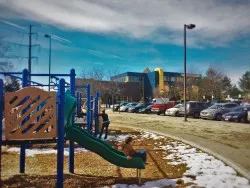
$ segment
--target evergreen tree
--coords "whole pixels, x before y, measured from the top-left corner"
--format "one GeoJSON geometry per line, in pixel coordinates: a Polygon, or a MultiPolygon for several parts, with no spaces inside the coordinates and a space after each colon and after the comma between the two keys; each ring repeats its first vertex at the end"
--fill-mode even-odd
{"type": "Polygon", "coordinates": [[[250,94],[250,70],[248,71],[246,71],[242,76],[239,81],[239,85],[242,91],[246,94],[250,94]]]}
{"type": "Polygon", "coordinates": [[[8,81],[6,81],[4,86],[5,92],[12,92],[16,91],[20,89],[20,84],[18,80],[17,79],[17,78],[12,77],[8,77],[10,78],[6,80],[8,81]]]}

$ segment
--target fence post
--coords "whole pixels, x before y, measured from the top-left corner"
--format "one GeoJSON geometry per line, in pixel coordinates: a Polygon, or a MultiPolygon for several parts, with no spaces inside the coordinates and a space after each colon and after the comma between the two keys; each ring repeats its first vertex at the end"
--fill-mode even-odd
{"type": "Polygon", "coordinates": [[[63,179],[64,153],[64,123],[65,119],[64,115],[65,107],[65,81],[64,79],[60,79],[59,82],[59,87],[57,95],[57,100],[58,104],[57,111],[57,138],[58,136],[57,145],[57,183],[56,187],[59,188],[63,188],[63,179]]]}

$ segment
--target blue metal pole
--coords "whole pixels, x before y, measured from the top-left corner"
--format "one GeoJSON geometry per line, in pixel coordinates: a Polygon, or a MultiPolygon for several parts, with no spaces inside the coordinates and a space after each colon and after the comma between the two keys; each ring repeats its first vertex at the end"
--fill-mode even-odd
{"type": "Polygon", "coordinates": [[[87,102],[87,117],[86,115],[87,119],[86,122],[87,120],[87,131],[89,134],[91,130],[90,127],[91,129],[90,124],[90,112],[91,114],[90,107],[91,109],[90,103],[90,99],[91,101],[90,96],[90,85],[88,84],[86,88],[87,102]]]}
{"type": "MultiPolygon", "coordinates": [[[[25,171],[25,150],[26,146],[25,144],[21,144],[20,147],[20,162],[19,171],[20,173],[24,173],[25,171]]],[[[23,88],[29,85],[28,84],[29,73],[27,69],[24,69],[23,72],[22,82],[22,86],[23,88]]]]}
{"type": "Polygon", "coordinates": [[[29,74],[32,76],[47,76],[54,77],[57,76],[55,77],[59,76],[63,77],[64,76],[70,76],[70,74],[29,74]]]}
{"type": "Polygon", "coordinates": [[[6,75],[17,74],[22,75],[24,73],[22,72],[0,72],[0,74],[2,74],[6,76],[6,75]]]}
{"type": "Polygon", "coordinates": [[[4,98],[4,86],[3,81],[4,80],[0,79],[0,187],[1,185],[1,166],[2,168],[1,164],[2,160],[1,162],[2,156],[2,128],[3,124],[2,126],[3,114],[4,98]]]}
{"type": "MultiPolygon", "coordinates": [[[[71,141],[69,143],[69,170],[70,173],[74,173],[74,143],[75,142],[71,141]]],[[[70,72],[70,88],[71,96],[74,97],[75,97],[75,78],[76,74],[75,73],[75,69],[71,69],[70,72]]],[[[74,120],[75,114],[73,111],[72,120],[72,125],[74,125],[74,120]]]]}
{"type": "Polygon", "coordinates": [[[96,92],[95,100],[94,103],[95,101],[94,106],[94,111],[95,125],[95,137],[96,137],[98,133],[99,135],[99,114],[98,116],[99,110],[99,104],[98,106],[99,102],[99,92],[96,92]]]}
{"type": "Polygon", "coordinates": [[[91,96],[90,101],[91,99],[90,106],[91,110],[90,113],[91,111],[90,116],[90,129],[92,132],[93,124],[93,112],[94,114],[93,107],[93,96],[91,96]]]}
{"type": "Polygon", "coordinates": [[[76,92],[76,104],[77,102],[76,108],[76,112],[78,116],[79,114],[79,92],[76,92]]]}
{"type": "Polygon", "coordinates": [[[64,123],[65,119],[64,115],[65,107],[65,81],[64,79],[60,79],[59,82],[59,88],[57,96],[58,107],[57,114],[57,138],[58,136],[57,145],[57,151],[58,149],[57,156],[57,180],[56,187],[59,188],[63,188],[63,170],[64,162],[63,164],[64,156],[64,123]]]}
{"type": "Polygon", "coordinates": [[[79,96],[79,111],[81,114],[82,110],[82,93],[80,91],[79,96]]]}

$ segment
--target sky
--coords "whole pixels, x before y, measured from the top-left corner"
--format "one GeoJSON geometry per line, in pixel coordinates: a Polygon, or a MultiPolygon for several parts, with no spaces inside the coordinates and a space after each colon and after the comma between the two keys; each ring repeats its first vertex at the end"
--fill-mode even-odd
{"type": "MultiPolygon", "coordinates": [[[[49,40],[43,36],[46,33],[54,35],[52,43],[51,73],[68,73],[71,68],[75,68],[78,78],[82,70],[89,70],[94,67],[106,71],[111,70],[118,73],[129,72],[142,72],[147,66],[151,71],[158,67],[162,67],[164,71],[183,72],[183,32],[184,24],[196,24],[195,28],[187,31],[187,72],[201,74],[205,72],[209,66],[213,66],[230,77],[235,85],[244,72],[250,69],[250,21],[250,1],[246,0],[158,0],[128,0],[124,1],[114,0],[52,0],[0,0],[0,35],[7,41],[13,44],[24,44],[23,46],[13,45],[14,50],[9,54],[18,57],[11,60],[15,65],[16,70],[21,70],[28,67],[28,46],[28,28],[30,24],[34,25],[33,32],[39,34],[32,37],[33,43],[41,46],[32,48],[32,56],[39,57],[32,60],[32,73],[47,73],[49,61],[49,40]]],[[[34,79],[43,82],[44,78],[38,78],[34,79]]]]}

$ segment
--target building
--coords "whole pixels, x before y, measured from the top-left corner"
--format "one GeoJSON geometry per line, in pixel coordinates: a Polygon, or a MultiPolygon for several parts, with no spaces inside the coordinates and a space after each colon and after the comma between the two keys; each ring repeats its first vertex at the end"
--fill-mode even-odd
{"type": "MultiPolygon", "coordinates": [[[[99,91],[101,95],[102,102],[106,104],[109,104],[116,103],[119,101],[138,101],[141,99],[140,92],[139,87],[140,89],[140,82],[126,82],[102,81],[93,79],[77,78],[76,77],[76,82],[75,80],[76,85],[81,86],[85,85],[90,84],[91,91],[90,92],[93,97],[97,91],[99,91]]],[[[75,92],[82,92],[82,95],[84,99],[86,94],[86,93],[85,89],[81,89],[77,88],[75,92]]]]}
{"type": "MultiPolygon", "coordinates": [[[[150,100],[152,99],[154,90],[158,90],[160,92],[168,92],[171,86],[178,84],[178,83],[183,84],[184,80],[184,75],[183,73],[171,72],[164,72],[162,68],[157,68],[153,71],[151,71],[147,68],[141,73],[131,72],[127,72],[111,77],[110,80],[114,82],[131,83],[138,83],[139,87],[140,88],[134,88],[135,90],[139,89],[140,97],[141,100],[150,100]]],[[[187,74],[187,83],[192,83],[192,87],[197,93],[198,91],[198,86],[197,88],[198,79],[202,77],[201,76],[200,74],[187,74]]]]}

